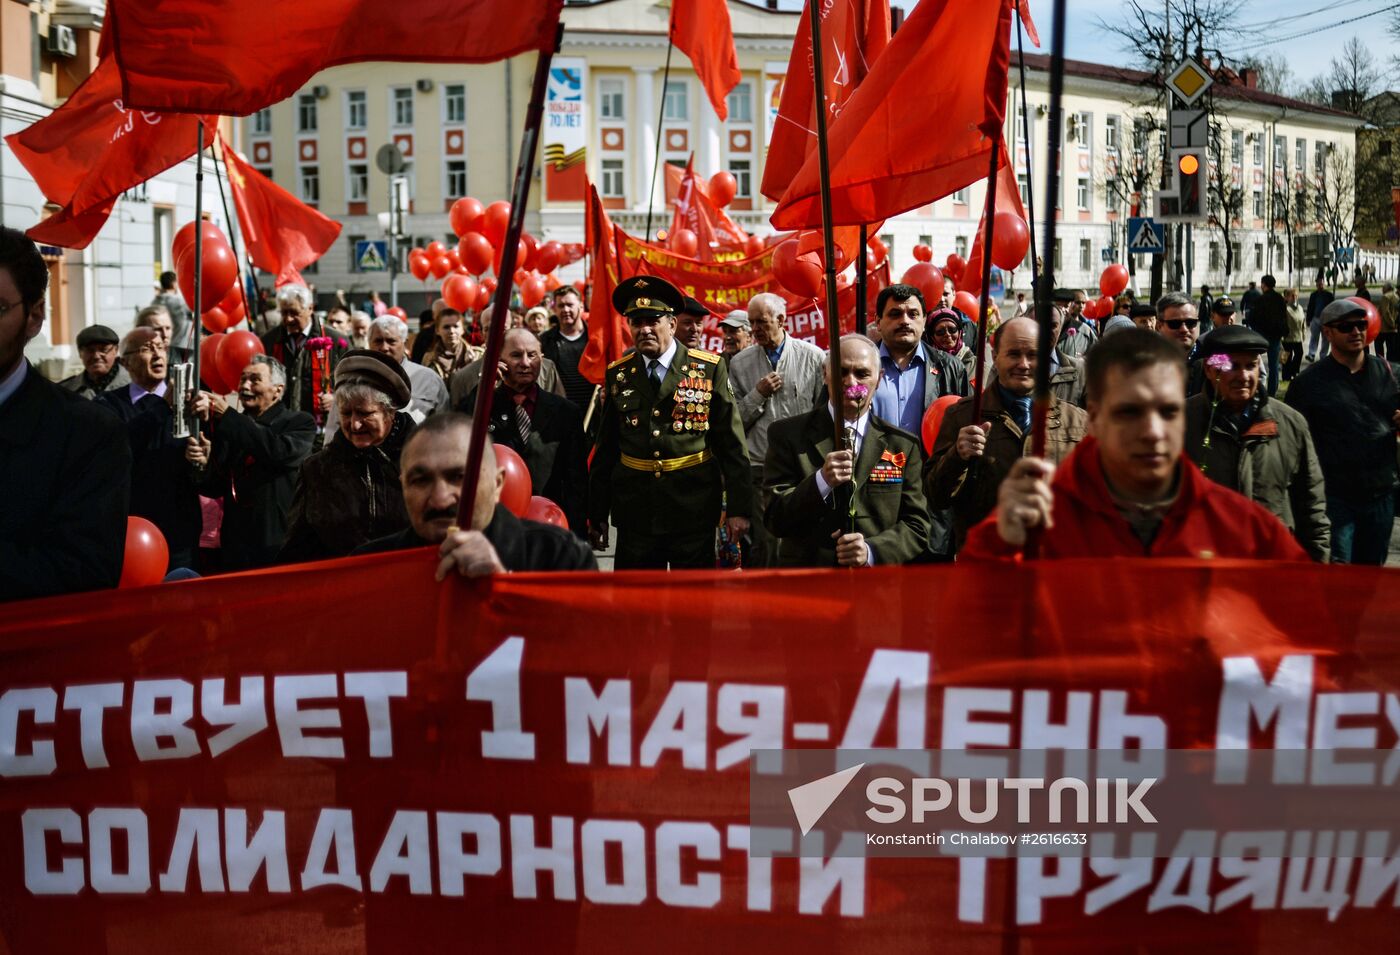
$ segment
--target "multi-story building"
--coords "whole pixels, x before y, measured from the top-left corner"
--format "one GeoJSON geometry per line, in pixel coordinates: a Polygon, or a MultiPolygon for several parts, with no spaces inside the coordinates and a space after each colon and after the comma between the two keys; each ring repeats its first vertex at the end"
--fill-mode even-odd
{"type": "MultiPolygon", "coordinates": [[[[56,377],[66,365],[77,365],[73,340],[83,327],[96,323],[108,324],[120,333],[132,325],[137,310],[151,301],[159,273],[175,268],[169,261],[171,241],[179,226],[195,217],[195,163],[192,159],[123,194],[99,236],[83,251],[42,247],[50,271],[49,318],[25,353],[56,377]]],[[[10,136],[44,117],[72,93],[94,69],[105,6],[100,0],[0,0],[0,136],[10,136]]],[[[0,145],[0,220],[9,227],[28,228],[55,211],[7,145],[0,145]]],[[[213,165],[206,162],[204,207],[213,221],[227,229],[213,165]]]]}

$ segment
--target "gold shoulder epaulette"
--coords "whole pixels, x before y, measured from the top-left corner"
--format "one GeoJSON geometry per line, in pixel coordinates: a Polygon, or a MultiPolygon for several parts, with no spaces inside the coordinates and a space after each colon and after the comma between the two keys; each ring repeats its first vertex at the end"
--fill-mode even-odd
{"type": "Polygon", "coordinates": [[[633,357],[633,353],[630,353],[611,363],[607,367],[608,370],[618,367],[630,361],[633,357]]]}
{"type": "Polygon", "coordinates": [[[693,348],[689,348],[688,352],[690,356],[711,363],[718,363],[720,360],[720,355],[699,349],[693,348]]]}

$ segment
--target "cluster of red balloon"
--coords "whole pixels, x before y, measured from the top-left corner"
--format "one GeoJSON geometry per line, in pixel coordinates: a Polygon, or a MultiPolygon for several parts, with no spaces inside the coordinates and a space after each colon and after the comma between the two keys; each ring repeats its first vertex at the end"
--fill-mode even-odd
{"type": "Polygon", "coordinates": [[[498,466],[506,472],[499,502],[515,516],[553,525],[567,529],[567,520],[561,508],[550,499],[532,494],[532,480],[525,462],[512,448],[499,444],[493,444],[498,466]]]}
{"type": "Polygon", "coordinates": [[[1116,308],[1116,297],[1125,291],[1129,283],[1129,274],[1127,268],[1121,264],[1115,263],[1106,267],[1100,275],[1099,286],[1101,297],[1086,304],[1082,312],[1087,319],[1105,320],[1113,316],[1116,308]]]}
{"type": "MultiPolygon", "coordinates": [[[[804,230],[779,239],[773,249],[772,271],[775,277],[784,288],[796,295],[806,298],[818,298],[823,294],[825,269],[824,240],[821,230],[804,230]]],[[[848,249],[839,238],[833,245],[838,289],[843,289],[853,282],[855,256],[859,246],[853,245],[848,249]]],[[[888,257],[888,249],[878,237],[871,237],[864,251],[867,270],[878,268],[888,257]]],[[[766,244],[764,240],[751,237],[745,249],[752,255],[760,254],[766,244]],[[755,245],[755,250],[750,252],[749,244],[755,245]]]]}
{"type": "Polygon", "coordinates": [[[177,232],[172,242],[172,255],[179,288],[189,308],[200,313],[203,326],[212,333],[218,333],[237,324],[246,317],[246,309],[240,285],[237,260],[225,235],[214,222],[201,223],[202,240],[201,255],[203,264],[199,304],[194,302],[194,282],[196,262],[194,254],[196,224],[192,222],[186,224],[177,232]]]}
{"type": "MultiPolygon", "coordinates": [[[[510,202],[498,201],[485,206],[472,196],[455,201],[449,212],[450,227],[460,240],[454,249],[435,240],[422,249],[414,249],[409,256],[409,269],[416,278],[425,281],[431,276],[442,281],[442,296],[449,306],[460,311],[479,311],[487,306],[498,285],[502,262],[502,251],[511,213],[510,202]],[[488,269],[493,270],[498,278],[482,277],[488,269]]],[[[582,243],[565,244],[552,240],[542,243],[526,232],[521,236],[516,249],[516,267],[510,279],[519,288],[521,301],[526,309],[540,303],[546,294],[563,284],[553,272],[560,266],[573,263],[584,256],[582,243]]]]}
{"type": "Polygon", "coordinates": [[[205,336],[200,343],[200,376],[205,385],[217,394],[227,394],[237,389],[243,372],[254,356],[265,352],[262,343],[254,332],[244,330],[225,333],[221,332],[205,336]]]}

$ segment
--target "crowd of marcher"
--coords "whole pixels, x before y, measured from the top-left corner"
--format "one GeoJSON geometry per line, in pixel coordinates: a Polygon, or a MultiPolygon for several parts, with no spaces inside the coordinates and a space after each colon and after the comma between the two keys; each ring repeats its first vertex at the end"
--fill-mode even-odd
{"type": "Polygon", "coordinates": [[[0,600],[115,586],[129,514],[149,519],[164,535],[174,576],[202,575],[438,544],[444,573],[595,568],[594,552],[612,546],[617,569],[882,565],[1015,556],[1029,543],[1045,555],[1232,556],[1384,564],[1395,511],[1400,390],[1388,360],[1397,348],[1395,291],[1387,285],[1378,306],[1388,323],[1372,353],[1363,306],[1317,287],[1305,307],[1267,275],[1240,300],[1171,292],[1149,305],[1126,293],[1100,321],[1084,316],[1085,290],[1052,291],[1050,351],[1042,356],[1033,297],[981,339],[976,323],[953,308],[951,282],[938,303],[901,283],[880,289],[867,333],[843,336],[833,395],[827,352],[788,333],[784,298],[766,292],[721,318],[722,353],[700,349],[706,307],[657,277],[624,280],[613,297],[634,344],[596,386],[579,369],[591,333],[578,289],[563,285],[540,307],[508,316],[472,528],[458,528],[457,514],[490,314],[465,315],[436,301],[415,332],[376,302],[373,315],[338,303],[319,315],[309,288],[286,284],[256,322],[264,349],[242,369],[235,392],[173,394],[170,367],[192,355],[194,320],[170,279],[125,335],[95,324],[76,336],[83,371],[54,385],[22,355],[44,321],[48,271],[32,242],[13,229],[0,232],[0,483],[10,504],[0,516],[0,600]],[[568,529],[522,520],[499,503],[504,476],[491,446],[512,448],[526,464],[533,492],[559,506],[568,529]],[[1050,363],[1044,457],[1031,458],[1036,367],[1050,363]],[[192,404],[198,435],[175,437],[180,403],[192,404]]]}

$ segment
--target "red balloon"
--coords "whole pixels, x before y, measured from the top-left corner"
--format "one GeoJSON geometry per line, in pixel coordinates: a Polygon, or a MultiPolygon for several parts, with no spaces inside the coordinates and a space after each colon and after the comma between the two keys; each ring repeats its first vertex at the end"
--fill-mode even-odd
{"type": "Polygon", "coordinates": [[[518,517],[525,517],[532,495],[532,479],[527,466],[519,454],[507,445],[495,443],[494,448],[498,466],[505,471],[504,483],[501,491],[500,502],[513,514],[518,517]]]}
{"type": "MultiPolygon", "coordinates": [[[[193,248],[194,242],[195,223],[192,221],[181,227],[172,240],[171,257],[171,262],[177,265],[186,253],[193,248]]],[[[208,221],[202,221],[203,242],[207,243],[215,241],[227,243],[227,238],[217,225],[208,221]]]]}
{"type": "Polygon", "coordinates": [[[678,255],[691,258],[697,257],[699,249],[699,243],[696,233],[688,229],[678,229],[670,238],[670,247],[678,255]]]}
{"type": "Polygon", "coordinates": [[[235,311],[242,310],[244,305],[243,292],[237,283],[236,283],[219,303],[217,307],[232,317],[235,311]]]}
{"type": "Polygon", "coordinates": [[[534,264],[536,269],[542,273],[549,273],[555,270],[562,262],[564,251],[562,244],[554,240],[550,240],[537,247],[534,264]]]}
{"type": "Polygon", "coordinates": [[[745,240],[744,249],[745,255],[750,258],[758,256],[762,254],[766,247],[765,241],[760,237],[751,235],[745,240]]]}
{"type": "Polygon", "coordinates": [[[551,273],[543,277],[546,292],[551,292],[563,286],[562,282],[555,274],[551,273]]]}
{"type": "Polygon", "coordinates": [[[491,280],[485,279],[478,283],[478,287],[477,296],[475,302],[475,310],[479,313],[489,305],[493,294],[493,290],[487,287],[485,283],[491,280]]]}
{"type": "Polygon", "coordinates": [[[199,345],[200,357],[200,378],[210,391],[221,395],[229,393],[235,389],[224,379],[217,360],[218,350],[226,336],[222,333],[215,333],[202,338],[199,345]]]}
{"type": "Polygon", "coordinates": [[[916,261],[921,262],[931,262],[933,253],[931,247],[925,244],[916,244],[913,248],[913,256],[916,261]]]}
{"type": "Polygon", "coordinates": [[[456,200],[449,211],[449,220],[453,233],[460,237],[480,230],[484,217],[484,207],[480,201],[472,197],[466,197],[456,200]]]}
{"type": "Polygon", "coordinates": [[[509,202],[503,201],[498,201],[490,204],[485,208],[481,231],[494,247],[499,247],[504,240],[508,227],[511,214],[511,206],[509,202]]]}
{"type": "Polygon", "coordinates": [[[538,246],[537,240],[528,233],[522,233],[521,240],[525,247],[525,252],[519,257],[517,265],[528,270],[536,270],[536,257],[538,246]]]}
{"type": "Polygon", "coordinates": [[[945,279],[941,271],[927,261],[917,263],[909,268],[900,279],[901,283],[915,286],[922,292],[927,309],[938,308],[945,286],[945,279]]]}
{"type": "Polygon", "coordinates": [[[959,396],[952,394],[939,397],[928,407],[923,418],[921,427],[923,443],[926,454],[931,454],[947,409],[959,401],[959,396]]]}
{"type": "Polygon", "coordinates": [[[1024,260],[1030,245],[1030,233],[1025,219],[1013,212],[998,212],[995,216],[991,258],[994,265],[1003,270],[1012,270],[1020,266],[1024,260]]]}
{"type": "Polygon", "coordinates": [[[123,562],[118,587],[122,589],[149,586],[161,583],[166,575],[169,562],[168,544],[159,528],[147,519],[133,515],[128,517],[123,562]]]}
{"type": "Polygon", "coordinates": [[[1099,287],[1102,295],[1112,298],[1118,296],[1127,288],[1129,281],[1129,274],[1127,268],[1121,264],[1115,263],[1106,267],[1101,274],[1099,282],[1099,287]]]}
{"type": "Polygon", "coordinates": [[[1097,301],[1096,314],[1096,318],[1105,321],[1113,316],[1116,310],[1116,303],[1114,298],[1106,295],[1101,297],[1097,301]]]}
{"type": "Polygon", "coordinates": [[[232,323],[229,315],[221,308],[217,306],[203,313],[202,320],[203,327],[210,333],[224,332],[232,323]]]}
{"type": "Polygon", "coordinates": [[[430,264],[431,273],[435,278],[440,279],[445,278],[452,269],[452,264],[445,254],[441,254],[431,259],[430,264]]]}
{"type": "Polygon", "coordinates": [[[453,271],[459,270],[463,267],[463,263],[456,248],[447,249],[446,256],[451,266],[453,271]]]}
{"type": "Polygon", "coordinates": [[[446,251],[446,246],[441,242],[436,240],[429,243],[425,250],[430,261],[445,255],[446,251]]]}
{"type": "Polygon", "coordinates": [[[953,307],[974,321],[978,319],[979,298],[964,290],[960,290],[955,293],[953,301],[953,307]]]}
{"type": "Polygon", "coordinates": [[[1370,346],[1375,340],[1380,332],[1381,322],[1379,311],[1372,302],[1358,296],[1351,296],[1346,299],[1356,304],[1365,310],[1368,326],[1366,332],[1366,344],[1370,346]]]}
{"type": "Polygon", "coordinates": [[[1082,316],[1087,319],[1096,319],[1098,316],[1098,300],[1090,300],[1084,304],[1081,310],[1082,316]]]}
{"type": "Polygon", "coordinates": [[[265,353],[262,342],[255,334],[249,331],[236,331],[223,336],[223,341],[219,344],[216,355],[216,363],[223,381],[236,387],[241,380],[243,371],[249,364],[254,356],[265,353]]]}
{"type": "Polygon", "coordinates": [[[531,497],[528,507],[523,515],[525,519],[548,524],[567,530],[568,526],[567,519],[562,509],[550,499],[536,495],[531,497]]]}
{"type": "Polygon", "coordinates": [[[773,273],[781,285],[796,295],[806,298],[816,298],[822,291],[822,269],[815,256],[798,256],[798,240],[794,238],[783,241],[775,247],[773,255],[773,273]]]}
{"type": "MultiPolygon", "coordinates": [[[[525,268],[524,264],[529,255],[528,246],[523,238],[518,241],[516,249],[516,258],[512,272],[525,268]]],[[[493,267],[498,277],[501,273],[503,261],[502,249],[498,248],[494,255],[493,267]]]]}
{"type": "Polygon", "coordinates": [[[583,258],[586,251],[582,243],[570,243],[565,246],[567,256],[564,264],[571,264],[583,258]]]}
{"type": "Polygon", "coordinates": [[[517,268],[512,276],[513,284],[518,287],[523,286],[525,282],[529,277],[529,272],[522,268],[517,268]]]}
{"type": "Polygon", "coordinates": [[[538,276],[531,276],[520,287],[521,304],[527,309],[539,304],[543,300],[546,290],[544,279],[538,276]]]}
{"type": "Polygon", "coordinates": [[[414,276],[421,281],[425,281],[431,273],[431,263],[427,255],[421,250],[416,249],[409,255],[409,269],[414,276]]]}
{"type": "Polygon", "coordinates": [[[956,282],[961,280],[966,266],[966,261],[960,256],[955,253],[949,255],[945,263],[944,272],[956,282]]]}
{"type": "Polygon", "coordinates": [[[490,293],[494,293],[497,289],[498,285],[497,279],[492,277],[487,277],[480,280],[480,285],[485,288],[487,288],[490,293]]]}
{"type": "MultiPolygon", "coordinates": [[[[218,241],[205,241],[202,247],[203,267],[199,312],[206,312],[218,306],[238,280],[238,270],[237,261],[226,241],[221,236],[218,241]]],[[[195,260],[192,245],[177,263],[177,280],[187,306],[194,310],[194,282],[195,260]]]]}
{"type": "Polygon", "coordinates": [[[474,274],[479,276],[489,268],[493,260],[494,252],[490,242],[486,237],[478,233],[471,233],[464,236],[459,243],[458,248],[459,257],[463,265],[474,274]]]}
{"type": "Polygon", "coordinates": [[[888,248],[879,236],[871,236],[868,241],[867,246],[868,250],[874,253],[876,266],[882,263],[888,256],[888,248]]]}
{"type": "Polygon", "coordinates": [[[727,171],[721,171],[714,174],[710,179],[708,185],[709,198],[717,206],[721,208],[730,205],[737,192],[737,183],[735,177],[727,171]]]}
{"type": "Polygon", "coordinates": [[[393,314],[406,322],[407,320],[407,313],[401,306],[392,306],[386,310],[386,313],[393,314]]]}
{"type": "Polygon", "coordinates": [[[225,309],[225,313],[228,317],[228,324],[227,328],[233,328],[242,322],[246,317],[246,310],[240,301],[232,310],[225,309]]]}
{"type": "Polygon", "coordinates": [[[479,288],[477,281],[469,275],[455,273],[448,276],[441,286],[441,294],[448,307],[464,313],[475,306],[479,288]]]}
{"type": "Polygon", "coordinates": [[[586,280],[580,279],[574,281],[572,284],[574,288],[578,291],[581,296],[587,291],[587,284],[586,280]]]}

